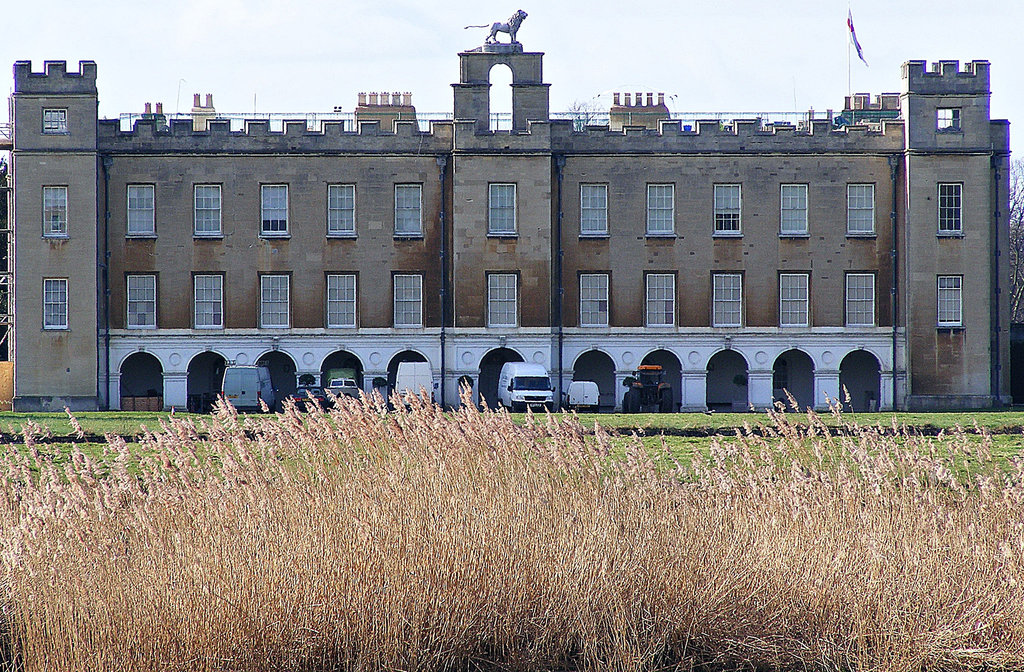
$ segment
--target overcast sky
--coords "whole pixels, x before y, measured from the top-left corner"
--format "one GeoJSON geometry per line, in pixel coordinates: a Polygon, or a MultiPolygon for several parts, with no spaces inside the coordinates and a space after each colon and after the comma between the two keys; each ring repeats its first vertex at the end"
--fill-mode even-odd
{"type": "MultiPolygon", "coordinates": [[[[1023,44],[1024,2],[1017,0],[856,0],[772,3],[761,0],[726,0],[635,4],[602,0],[570,3],[490,0],[355,2],[347,0],[163,0],[48,0],[44,3],[6,2],[0,59],[5,65],[4,87],[12,90],[11,63],[28,58],[38,72],[44,60],[94,60],[98,64],[101,117],[141,111],[145,101],[164,102],[165,111],[189,111],[193,93],[213,93],[218,112],[248,112],[263,112],[328,112],[336,106],[351,112],[359,91],[411,91],[418,112],[451,112],[453,95],[450,84],[458,80],[458,52],[481,44],[488,31],[463,26],[504,21],[519,7],[530,13],[518,36],[526,50],[545,52],[545,81],[551,84],[551,110],[563,111],[575,102],[593,100],[607,108],[612,91],[665,91],[674,112],[774,112],[839,109],[847,92],[847,12],[850,7],[869,68],[852,58],[852,90],[874,93],[900,90],[900,66],[905,60],[984,59],[992,62],[992,115],[1015,122],[1024,117],[1023,44]]],[[[1023,127],[1012,127],[1013,145],[1024,152],[1023,127]]]]}

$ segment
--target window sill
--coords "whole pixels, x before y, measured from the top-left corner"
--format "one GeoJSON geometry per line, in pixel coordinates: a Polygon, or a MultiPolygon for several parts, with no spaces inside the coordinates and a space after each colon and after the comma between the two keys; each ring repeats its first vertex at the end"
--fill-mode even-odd
{"type": "Polygon", "coordinates": [[[153,233],[137,234],[133,234],[129,233],[131,234],[126,234],[125,238],[129,240],[152,240],[157,238],[157,234],[153,233]]]}
{"type": "Polygon", "coordinates": [[[400,240],[411,241],[421,241],[424,239],[424,235],[422,233],[408,234],[400,234],[396,233],[393,237],[396,241],[400,240]]]}
{"type": "Polygon", "coordinates": [[[964,132],[961,126],[960,128],[946,127],[948,128],[937,128],[935,133],[942,135],[963,135],[964,132]]]}
{"type": "Polygon", "coordinates": [[[59,327],[53,326],[50,327],[44,326],[41,331],[44,333],[59,332],[69,332],[70,328],[66,326],[59,327]]]}
{"type": "Polygon", "coordinates": [[[784,239],[806,239],[810,238],[809,232],[796,232],[792,233],[784,232],[779,233],[779,238],[784,239]]]}
{"type": "Polygon", "coordinates": [[[610,235],[606,232],[602,233],[583,233],[579,234],[579,239],[606,240],[610,238],[610,235]]]}
{"type": "Polygon", "coordinates": [[[743,324],[713,324],[712,327],[718,329],[738,329],[743,328],[743,324]]]}
{"type": "Polygon", "coordinates": [[[723,231],[715,231],[712,236],[713,238],[732,239],[739,239],[743,238],[743,233],[739,231],[735,232],[723,231]]]}
{"type": "Polygon", "coordinates": [[[196,240],[221,240],[225,237],[221,232],[216,234],[194,234],[193,237],[196,240]]]}
{"type": "Polygon", "coordinates": [[[259,238],[266,240],[286,240],[291,238],[290,233],[270,233],[264,232],[259,235],[259,238]]]}
{"type": "Polygon", "coordinates": [[[677,234],[673,233],[654,233],[648,232],[644,234],[646,239],[674,239],[678,238],[677,234]]]}
{"type": "Polygon", "coordinates": [[[962,231],[958,232],[937,232],[937,238],[944,238],[961,239],[965,237],[962,231]]]}
{"type": "Polygon", "coordinates": [[[487,232],[487,238],[496,239],[512,240],[516,240],[519,238],[518,234],[513,232],[503,233],[499,233],[487,232]]]}
{"type": "Polygon", "coordinates": [[[645,329],[663,330],[663,331],[676,329],[676,324],[645,324],[645,329]]]}
{"type": "Polygon", "coordinates": [[[346,325],[328,324],[326,328],[329,329],[334,329],[347,330],[356,329],[358,325],[354,324],[346,325]]]}
{"type": "Polygon", "coordinates": [[[127,330],[146,331],[151,331],[157,329],[157,325],[128,325],[125,327],[127,330]]]}
{"type": "Polygon", "coordinates": [[[261,324],[259,328],[267,330],[285,330],[291,327],[288,325],[273,325],[261,324]]]}
{"type": "Polygon", "coordinates": [[[845,234],[847,239],[868,239],[870,240],[877,239],[877,233],[873,232],[869,233],[849,233],[845,234]]]}
{"type": "Polygon", "coordinates": [[[204,332],[213,331],[223,330],[225,326],[221,325],[212,325],[208,326],[194,326],[193,329],[204,332]]]}
{"type": "Polygon", "coordinates": [[[66,234],[45,234],[41,237],[44,240],[65,241],[70,239],[70,236],[66,234]]]}
{"type": "Polygon", "coordinates": [[[609,328],[609,324],[580,324],[578,328],[606,329],[609,328]]]}
{"type": "Polygon", "coordinates": [[[852,323],[848,323],[844,325],[844,328],[851,329],[870,329],[876,328],[877,325],[873,323],[860,324],[852,323]]]}
{"type": "Polygon", "coordinates": [[[423,324],[412,325],[408,325],[402,324],[404,325],[394,325],[393,329],[423,329],[423,324]]]}
{"type": "Polygon", "coordinates": [[[327,233],[326,236],[329,239],[356,239],[358,234],[354,233],[327,233]]]}
{"type": "Polygon", "coordinates": [[[70,131],[45,131],[45,130],[41,133],[45,136],[70,136],[70,131]]]}
{"type": "Polygon", "coordinates": [[[963,332],[967,329],[962,325],[937,325],[936,329],[938,333],[946,333],[950,334],[954,333],[963,332]]]}

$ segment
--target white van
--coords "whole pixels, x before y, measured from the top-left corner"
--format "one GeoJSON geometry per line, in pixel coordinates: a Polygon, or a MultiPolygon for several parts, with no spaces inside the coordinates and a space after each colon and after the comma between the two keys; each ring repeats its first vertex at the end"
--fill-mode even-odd
{"type": "Polygon", "coordinates": [[[593,381],[572,381],[568,388],[565,399],[567,407],[572,410],[583,411],[598,411],[600,394],[598,384],[593,381]]]}
{"type": "Polygon", "coordinates": [[[536,409],[544,408],[553,409],[554,390],[547,369],[539,364],[519,362],[508,362],[503,365],[499,376],[497,393],[499,403],[515,412],[523,411],[528,407],[536,409]]]}
{"type": "Polygon", "coordinates": [[[393,392],[403,397],[407,394],[419,395],[421,389],[426,390],[431,399],[434,399],[432,371],[429,362],[399,362],[397,369],[393,392]]]}
{"type": "Polygon", "coordinates": [[[221,394],[239,411],[261,411],[261,399],[271,410],[275,409],[276,400],[269,370],[267,366],[243,366],[233,365],[225,368],[221,389],[221,394]]]}

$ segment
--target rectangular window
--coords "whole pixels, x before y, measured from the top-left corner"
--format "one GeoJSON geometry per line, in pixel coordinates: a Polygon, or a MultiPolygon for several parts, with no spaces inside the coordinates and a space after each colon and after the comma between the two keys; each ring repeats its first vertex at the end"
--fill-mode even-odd
{"type": "Polygon", "coordinates": [[[67,226],[67,186],[45,186],[43,190],[43,237],[66,237],[68,233],[67,226]]]}
{"type": "Polygon", "coordinates": [[[780,234],[785,235],[803,235],[808,233],[807,200],[807,184],[783,184],[780,191],[781,201],[781,215],[780,234]]]}
{"type": "Polygon", "coordinates": [[[68,134],[67,113],[67,109],[43,109],[43,134],[68,134]]]}
{"type": "Polygon", "coordinates": [[[939,217],[938,234],[957,235],[962,233],[962,183],[941,183],[938,185],[939,217]]]}
{"type": "Polygon", "coordinates": [[[494,235],[516,235],[517,231],[516,222],[516,184],[489,184],[488,233],[494,235]]]}
{"type": "Polygon", "coordinates": [[[394,279],[394,327],[422,327],[422,275],[415,275],[395,274],[394,279]]]}
{"type": "Polygon", "coordinates": [[[607,210],[607,185],[601,184],[582,184],[580,188],[581,204],[580,236],[594,235],[599,236],[608,235],[607,210]]]}
{"type": "Polygon", "coordinates": [[[735,235],[741,233],[741,184],[716,184],[714,188],[714,234],[735,235]]]}
{"type": "Polygon", "coordinates": [[[43,329],[68,329],[68,280],[61,278],[44,278],[43,283],[43,329]]]}
{"type": "Polygon", "coordinates": [[[670,235],[674,233],[674,184],[647,184],[647,225],[646,234],[651,235],[670,235]]]}
{"type": "Polygon", "coordinates": [[[847,235],[873,235],[875,231],[874,210],[874,184],[848,184],[847,191],[847,235]]]}
{"type": "Polygon", "coordinates": [[[194,328],[205,329],[223,328],[223,275],[195,275],[194,280],[194,328]]]}
{"type": "Polygon", "coordinates": [[[846,326],[875,326],[875,278],[873,274],[850,273],[846,275],[846,326]]]}
{"type": "Polygon", "coordinates": [[[347,328],[356,326],[356,276],[352,274],[328,274],[327,279],[327,326],[331,328],[347,328]]]}
{"type": "Polygon", "coordinates": [[[221,223],[221,185],[194,185],[194,236],[218,236],[222,234],[221,223]]]}
{"type": "Polygon", "coordinates": [[[580,274],[580,314],[579,323],[581,327],[606,327],[609,323],[609,276],[605,274],[580,274]]]}
{"type": "Polygon", "coordinates": [[[962,326],[962,276],[957,275],[953,276],[937,276],[937,326],[962,326]]]}
{"type": "Polygon", "coordinates": [[[261,328],[285,328],[289,327],[290,305],[290,277],[286,275],[261,275],[261,328]]]}
{"type": "Polygon", "coordinates": [[[713,279],[713,327],[737,327],[742,326],[742,274],[731,273],[729,274],[714,274],[713,279]]]}
{"type": "Polygon", "coordinates": [[[355,184],[337,184],[328,186],[328,214],[327,235],[334,236],[355,236],[355,184]]]}
{"type": "Polygon", "coordinates": [[[506,274],[492,273],[487,275],[488,285],[488,327],[517,327],[517,284],[518,276],[514,274],[506,274]]]}
{"type": "Polygon", "coordinates": [[[421,202],[422,189],[420,184],[400,184],[395,186],[395,236],[422,236],[421,202]]]}
{"type": "Polygon", "coordinates": [[[127,315],[126,324],[128,328],[156,328],[156,275],[128,275],[126,279],[127,289],[126,293],[127,315]]]}
{"type": "Polygon", "coordinates": [[[779,307],[780,326],[787,327],[808,327],[808,309],[809,305],[808,292],[809,274],[780,274],[779,279],[780,309],[779,307]]]}
{"type": "Polygon", "coordinates": [[[261,185],[261,236],[288,236],[288,185],[277,185],[261,185]]]}
{"type": "Polygon", "coordinates": [[[937,130],[942,131],[957,131],[961,130],[961,112],[960,108],[937,108],[937,130]]]}
{"type": "Polygon", "coordinates": [[[127,206],[128,210],[127,231],[127,236],[151,236],[155,234],[155,189],[153,185],[127,185],[127,206]]]}
{"type": "Polygon", "coordinates": [[[675,322],[675,274],[649,273],[646,277],[646,320],[647,326],[657,327],[674,326],[675,322]]]}

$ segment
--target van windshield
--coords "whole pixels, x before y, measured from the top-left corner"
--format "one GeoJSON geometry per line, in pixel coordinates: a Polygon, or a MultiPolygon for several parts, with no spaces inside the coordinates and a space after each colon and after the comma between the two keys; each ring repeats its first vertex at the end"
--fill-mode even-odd
{"type": "Polygon", "coordinates": [[[520,390],[549,390],[551,386],[550,381],[548,377],[530,376],[528,377],[515,377],[513,380],[513,389],[520,390]]]}

